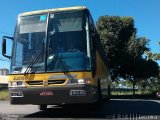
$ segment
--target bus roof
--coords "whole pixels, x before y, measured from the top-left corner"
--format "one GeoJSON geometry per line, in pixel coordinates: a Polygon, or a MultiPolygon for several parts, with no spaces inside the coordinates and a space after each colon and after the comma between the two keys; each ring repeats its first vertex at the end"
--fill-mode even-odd
{"type": "Polygon", "coordinates": [[[55,12],[68,11],[77,10],[81,10],[88,9],[84,6],[76,6],[74,7],[70,7],[60,8],[48,9],[44,10],[40,10],[28,12],[20,13],[19,16],[24,16],[28,15],[41,14],[51,12],[55,12]]]}

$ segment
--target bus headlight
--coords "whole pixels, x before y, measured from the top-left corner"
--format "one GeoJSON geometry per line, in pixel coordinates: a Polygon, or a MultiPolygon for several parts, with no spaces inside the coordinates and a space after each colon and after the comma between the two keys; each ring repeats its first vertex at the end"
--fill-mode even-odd
{"type": "Polygon", "coordinates": [[[9,81],[8,86],[9,87],[25,87],[25,85],[24,81],[9,81]]]}
{"type": "Polygon", "coordinates": [[[77,82],[79,84],[85,84],[86,83],[84,79],[78,79],[77,82]]]}
{"type": "Polygon", "coordinates": [[[68,84],[90,84],[91,83],[91,79],[85,79],[87,78],[83,79],[72,79],[68,80],[68,84]]]}

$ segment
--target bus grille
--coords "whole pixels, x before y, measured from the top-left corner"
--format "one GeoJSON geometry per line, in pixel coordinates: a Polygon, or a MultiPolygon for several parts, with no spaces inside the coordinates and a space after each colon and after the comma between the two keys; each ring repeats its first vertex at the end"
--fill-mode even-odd
{"type": "MultiPolygon", "coordinates": [[[[62,84],[67,80],[48,80],[48,85],[61,84],[62,84]]],[[[25,82],[29,85],[43,85],[43,81],[27,81],[25,82]]]]}
{"type": "Polygon", "coordinates": [[[43,81],[27,81],[25,82],[29,85],[43,85],[43,81]]]}
{"type": "Polygon", "coordinates": [[[62,84],[66,81],[64,80],[48,80],[48,85],[57,84],[62,84]]]}

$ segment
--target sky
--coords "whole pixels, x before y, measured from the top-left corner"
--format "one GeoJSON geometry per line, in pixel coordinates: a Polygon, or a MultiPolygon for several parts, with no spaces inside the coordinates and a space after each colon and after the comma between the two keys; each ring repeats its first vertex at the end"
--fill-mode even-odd
{"type": "MultiPolygon", "coordinates": [[[[1,0],[0,9],[0,44],[2,43],[1,38],[2,40],[2,36],[13,36],[17,17],[18,14],[24,12],[47,9],[63,7],[80,6],[86,6],[90,11],[95,23],[97,23],[96,22],[100,16],[106,15],[113,16],[132,16],[135,22],[135,26],[137,29],[137,37],[141,37],[145,36],[148,39],[150,39],[149,46],[152,52],[153,52],[159,53],[160,49],[160,45],[159,47],[158,43],[160,40],[160,0],[1,0]]],[[[0,46],[0,68],[5,68],[9,69],[10,67],[10,61],[6,58],[4,58],[1,54],[1,44],[0,46]]]]}

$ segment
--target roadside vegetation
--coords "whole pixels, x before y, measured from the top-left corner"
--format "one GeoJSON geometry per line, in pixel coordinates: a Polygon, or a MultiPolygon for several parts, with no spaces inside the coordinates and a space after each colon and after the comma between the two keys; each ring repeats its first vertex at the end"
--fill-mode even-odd
{"type": "Polygon", "coordinates": [[[0,100],[9,100],[9,94],[7,89],[2,89],[4,90],[0,90],[0,100]]]}
{"type": "Polygon", "coordinates": [[[132,91],[127,91],[127,93],[124,89],[124,91],[112,91],[111,94],[111,98],[114,99],[158,99],[156,96],[156,92],[154,92],[146,91],[144,94],[143,92],[138,90],[136,91],[135,92],[134,96],[132,91]]]}
{"type": "MultiPolygon", "coordinates": [[[[110,16],[104,15],[106,16],[100,16],[97,22],[96,21],[97,28],[101,41],[103,47],[107,58],[106,62],[109,66],[109,72],[110,70],[112,80],[116,83],[114,87],[117,88],[121,87],[122,88],[128,88],[132,89],[132,95],[137,95],[136,89],[137,90],[142,92],[138,92],[138,94],[142,94],[144,95],[146,93],[151,95],[153,93],[160,90],[160,85],[158,86],[160,82],[159,73],[159,66],[157,62],[150,58],[150,60],[146,55],[146,51],[150,51],[149,45],[149,41],[151,41],[145,36],[137,36],[137,30],[135,27],[134,22],[134,18],[130,17],[110,16]]],[[[119,95],[123,94],[120,92],[118,92],[119,95]]],[[[131,94],[131,91],[128,93],[131,94]]]]}

